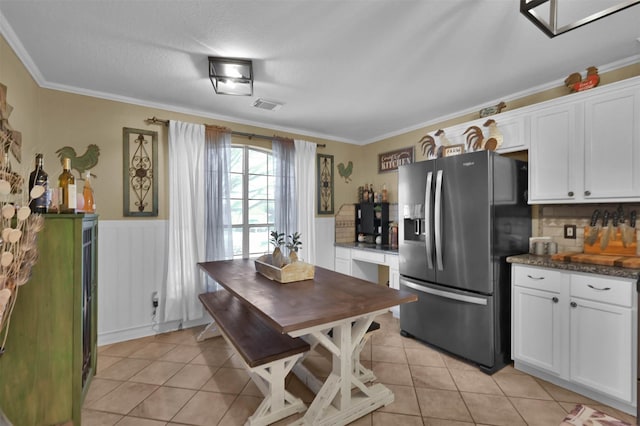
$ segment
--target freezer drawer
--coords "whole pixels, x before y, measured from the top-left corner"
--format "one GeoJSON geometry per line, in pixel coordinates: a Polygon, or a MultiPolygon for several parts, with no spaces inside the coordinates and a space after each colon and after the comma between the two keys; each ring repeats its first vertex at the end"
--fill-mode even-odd
{"type": "Polygon", "coordinates": [[[400,324],[401,330],[425,342],[482,365],[489,369],[493,368],[495,363],[494,318],[494,303],[493,296],[479,295],[401,277],[400,282],[400,288],[416,294],[418,298],[418,302],[400,305],[400,324]]]}

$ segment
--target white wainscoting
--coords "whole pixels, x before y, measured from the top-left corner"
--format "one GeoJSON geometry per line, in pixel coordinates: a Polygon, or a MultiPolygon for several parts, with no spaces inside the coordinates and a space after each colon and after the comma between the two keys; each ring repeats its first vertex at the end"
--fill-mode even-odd
{"type": "Polygon", "coordinates": [[[326,269],[335,270],[335,248],[334,244],[335,240],[335,216],[330,216],[328,217],[316,217],[315,225],[316,241],[316,260],[315,264],[326,269]]]}
{"type": "MultiPolygon", "coordinates": [[[[146,336],[177,329],[181,324],[177,322],[158,324],[153,320],[152,293],[156,290],[160,295],[166,276],[166,254],[167,220],[123,220],[111,221],[99,221],[98,257],[98,346],[146,336]]],[[[203,320],[181,325],[188,327],[209,322],[207,315],[203,320]]]]}
{"type": "MultiPolygon", "coordinates": [[[[167,220],[160,220],[133,219],[131,220],[104,220],[99,222],[98,255],[98,346],[147,336],[176,329],[181,325],[179,322],[157,323],[153,317],[152,294],[156,290],[160,295],[166,276],[166,254],[167,220]]],[[[316,265],[334,270],[334,240],[335,218],[331,217],[316,217],[316,265]]],[[[210,322],[207,314],[202,320],[181,324],[185,328],[210,322]]]]}

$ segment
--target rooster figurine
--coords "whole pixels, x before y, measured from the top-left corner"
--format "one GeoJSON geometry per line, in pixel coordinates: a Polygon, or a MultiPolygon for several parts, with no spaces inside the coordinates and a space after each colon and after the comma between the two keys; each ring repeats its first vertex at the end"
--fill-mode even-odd
{"type": "Polygon", "coordinates": [[[489,128],[489,137],[485,139],[481,129],[477,126],[470,126],[464,133],[466,136],[467,150],[471,150],[475,151],[483,149],[495,151],[502,143],[503,139],[502,134],[498,131],[496,122],[492,119],[489,119],[482,125],[489,128]]]}
{"type": "Polygon", "coordinates": [[[484,145],[484,148],[487,150],[494,151],[501,147],[503,141],[503,137],[501,133],[498,129],[495,120],[489,119],[482,125],[488,128],[489,132],[489,136],[487,140],[484,145]]]}
{"type": "Polygon", "coordinates": [[[84,176],[86,170],[90,170],[97,165],[100,152],[100,150],[98,146],[94,144],[90,144],[87,148],[85,153],[81,156],[77,156],[75,149],[71,147],[66,146],[56,151],[56,152],[62,164],[64,158],[69,158],[71,161],[71,168],[77,170],[80,176],[84,176]]]}
{"type": "Polygon", "coordinates": [[[587,67],[587,74],[585,79],[583,81],[581,74],[576,72],[569,75],[564,81],[565,85],[569,88],[571,92],[578,92],[596,87],[599,84],[600,78],[598,74],[598,70],[595,66],[587,67]]]}
{"type": "Polygon", "coordinates": [[[432,136],[428,134],[421,138],[419,142],[418,142],[421,146],[423,154],[429,158],[434,157],[442,157],[443,147],[451,145],[445,134],[444,130],[440,129],[433,135],[438,137],[440,141],[440,145],[438,146],[435,140],[432,136]]]}

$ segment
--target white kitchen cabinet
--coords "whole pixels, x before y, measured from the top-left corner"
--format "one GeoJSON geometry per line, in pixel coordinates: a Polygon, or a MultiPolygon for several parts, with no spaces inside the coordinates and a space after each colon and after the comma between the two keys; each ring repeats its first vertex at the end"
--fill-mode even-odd
{"type": "Polygon", "coordinates": [[[576,159],[578,148],[578,140],[581,136],[578,119],[581,109],[579,105],[571,104],[566,104],[533,113],[531,117],[531,146],[529,152],[529,204],[575,200],[577,188],[581,178],[582,168],[576,159]]]}
{"type": "MultiPolygon", "coordinates": [[[[398,256],[388,255],[387,254],[387,258],[389,267],[389,287],[393,289],[399,290],[400,286],[399,261],[398,256]]],[[[399,318],[400,314],[399,306],[395,306],[390,309],[394,317],[399,318]]]]}
{"type": "MultiPolygon", "coordinates": [[[[480,128],[485,139],[490,137],[490,132],[484,125],[489,119],[493,119],[496,123],[497,128],[503,138],[502,146],[496,151],[499,153],[505,153],[517,151],[523,151],[529,149],[529,138],[528,119],[527,115],[521,112],[516,112],[509,111],[492,116],[463,123],[443,129],[446,137],[451,144],[464,144],[467,150],[465,131],[474,126],[480,128]]],[[[440,145],[439,137],[435,137],[437,143],[440,145]]]]}
{"type": "Polygon", "coordinates": [[[512,265],[512,357],[516,368],[630,413],[635,413],[637,355],[635,322],[637,307],[633,280],[622,278],[520,265],[512,265]]]}
{"type": "Polygon", "coordinates": [[[640,201],[640,83],[634,80],[608,88],[574,94],[568,99],[541,104],[531,111],[529,162],[529,204],[559,203],[628,202],[640,201]]]}
{"type": "Polygon", "coordinates": [[[557,293],[516,286],[513,287],[513,307],[512,334],[517,337],[513,340],[513,358],[518,359],[557,375],[561,375],[561,307],[559,303],[561,296],[557,293]]]}
{"type": "Polygon", "coordinates": [[[347,275],[351,275],[351,250],[347,248],[341,247],[335,247],[335,271],[347,275]]]}
{"type": "Polygon", "coordinates": [[[634,287],[632,281],[587,274],[571,274],[570,329],[570,377],[575,382],[626,401],[631,400],[635,383],[634,361],[632,343],[634,338],[632,317],[633,311],[634,287]]]}
{"type": "Polygon", "coordinates": [[[608,201],[640,200],[640,88],[619,90],[589,98],[585,101],[584,140],[584,200],[609,202],[608,201]]]}
{"type": "Polygon", "coordinates": [[[572,381],[589,387],[625,401],[631,401],[635,375],[632,371],[631,348],[632,336],[631,309],[608,304],[585,300],[572,297],[570,313],[570,359],[570,376],[572,381]]]}

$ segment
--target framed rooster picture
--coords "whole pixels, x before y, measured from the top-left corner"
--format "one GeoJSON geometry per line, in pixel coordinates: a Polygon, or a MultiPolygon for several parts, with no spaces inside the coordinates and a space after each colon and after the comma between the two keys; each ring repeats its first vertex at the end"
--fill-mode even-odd
{"type": "Polygon", "coordinates": [[[124,127],[123,132],[123,216],[158,216],[158,165],[157,154],[158,132],[135,129],[124,127]]]}

